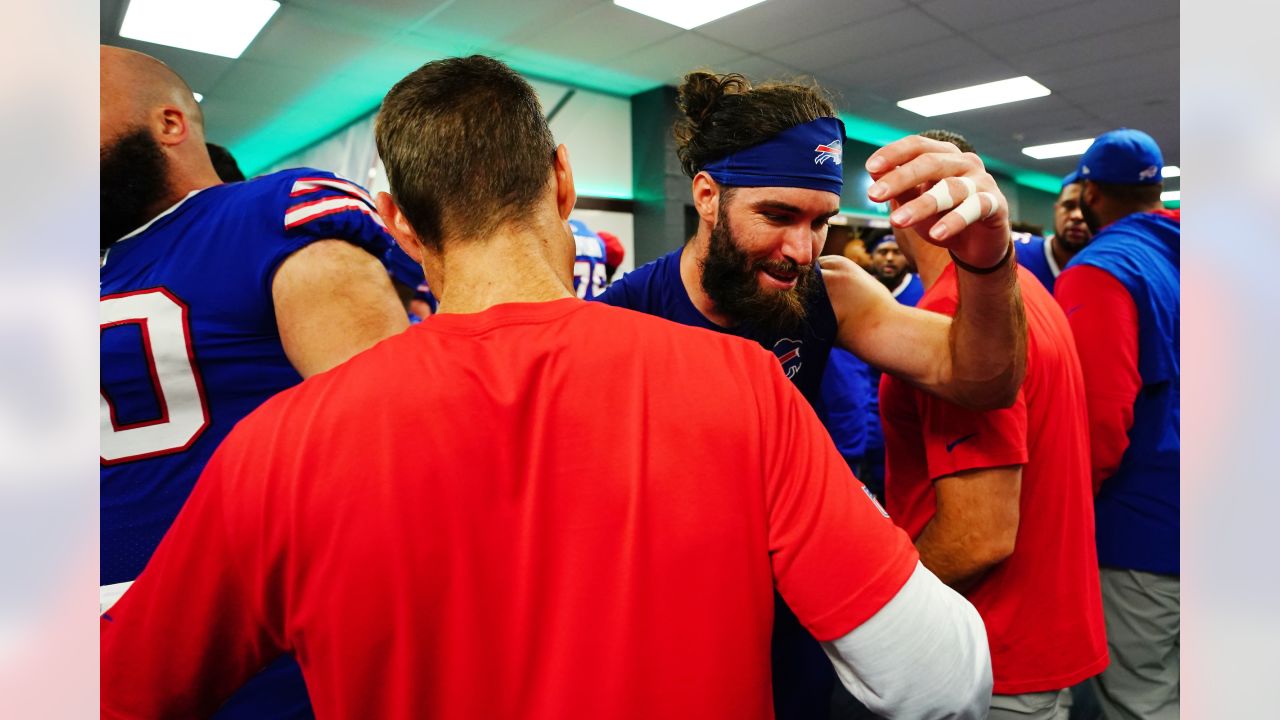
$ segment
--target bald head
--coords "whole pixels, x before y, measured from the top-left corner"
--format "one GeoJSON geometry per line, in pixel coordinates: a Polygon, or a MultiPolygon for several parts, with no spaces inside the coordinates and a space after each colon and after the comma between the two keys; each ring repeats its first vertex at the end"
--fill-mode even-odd
{"type": "Polygon", "coordinates": [[[203,143],[203,115],[191,89],[180,76],[159,60],[139,52],[105,45],[100,47],[101,98],[103,126],[100,140],[105,142],[117,135],[124,129],[145,124],[150,114],[166,106],[179,110],[185,115],[193,131],[199,134],[203,143]]]}
{"type": "Polygon", "coordinates": [[[221,183],[206,148],[202,112],[188,84],[165,64],[145,54],[109,46],[100,46],[100,148],[103,242],[104,246],[164,210],[192,191],[221,183]]]}

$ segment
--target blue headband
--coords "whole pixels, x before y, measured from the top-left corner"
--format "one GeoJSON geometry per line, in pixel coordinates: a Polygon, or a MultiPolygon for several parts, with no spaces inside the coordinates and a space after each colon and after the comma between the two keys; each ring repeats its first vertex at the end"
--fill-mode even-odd
{"type": "Polygon", "coordinates": [[[837,118],[823,117],[788,129],[761,143],[707,164],[700,168],[722,185],[749,187],[792,187],[840,193],[843,185],[842,168],[842,147],[845,135],[843,122],[837,118]]]}

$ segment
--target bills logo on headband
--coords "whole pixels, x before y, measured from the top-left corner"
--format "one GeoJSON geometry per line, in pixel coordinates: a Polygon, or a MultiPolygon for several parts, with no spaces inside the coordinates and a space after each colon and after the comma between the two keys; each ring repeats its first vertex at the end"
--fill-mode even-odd
{"type": "Polygon", "coordinates": [[[783,338],[774,343],[773,350],[778,359],[787,378],[791,379],[799,372],[802,362],[800,353],[802,341],[789,338],[783,338]]]}
{"type": "Polygon", "coordinates": [[[817,154],[814,159],[814,163],[820,165],[830,160],[836,165],[842,165],[842,141],[838,138],[827,143],[817,145],[814,150],[817,154]]]}

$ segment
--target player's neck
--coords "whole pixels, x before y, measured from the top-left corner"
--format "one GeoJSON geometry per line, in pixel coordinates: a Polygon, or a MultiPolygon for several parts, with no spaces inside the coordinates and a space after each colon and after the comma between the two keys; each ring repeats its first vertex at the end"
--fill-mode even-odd
{"type": "Polygon", "coordinates": [[[686,245],[680,256],[680,276],[687,294],[696,309],[711,322],[722,327],[731,327],[736,324],[731,317],[717,310],[715,303],[706,292],[702,284],[702,271],[700,260],[705,258],[709,249],[710,237],[706,229],[700,229],[698,234],[686,245]]]}
{"type": "Polygon", "coordinates": [[[180,202],[192,193],[210,187],[221,184],[221,180],[216,174],[211,165],[206,168],[197,168],[186,170],[176,167],[171,170],[168,179],[168,192],[152,206],[148,210],[148,217],[154,218],[180,202]]]}
{"type": "Polygon", "coordinates": [[[499,304],[519,302],[544,302],[573,296],[571,271],[573,248],[571,238],[554,236],[558,229],[544,227],[540,229],[504,229],[483,241],[455,243],[440,254],[438,263],[431,263],[434,277],[428,277],[431,288],[439,287],[437,313],[477,313],[499,304]]]}

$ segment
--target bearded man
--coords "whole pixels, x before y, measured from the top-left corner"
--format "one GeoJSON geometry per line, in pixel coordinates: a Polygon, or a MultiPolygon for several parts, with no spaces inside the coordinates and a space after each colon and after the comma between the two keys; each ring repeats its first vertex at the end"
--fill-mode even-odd
{"type": "MultiPolygon", "coordinates": [[[[1027,329],[1017,283],[1006,201],[976,154],[962,153],[954,144],[912,135],[875,151],[865,164],[874,181],[867,194],[873,202],[891,202],[893,226],[911,228],[950,251],[959,269],[960,308],[954,319],[899,304],[881,282],[843,256],[818,256],[826,240],[828,220],[839,212],[845,132],[833,105],[818,86],[793,83],[768,83],[754,86],[740,74],[717,75],[699,71],[686,76],[677,95],[682,113],[675,126],[679,158],[692,183],[693,204],[700,220],[697,232],[682,247],[622,277],[600,297],[603,302],[754,340],[775,353],[786,374],[815,408],[821,408],[821,381],[832,346],[842,347],[875,366],[956,404],[981,410],[1010,406],[1016,397],[1025,371],[1027,329]]],[[[819,647],[779,599],[775,623],[773,669],[775,708],[778,718],[824,717],[834,677],[819,647]]]]}

